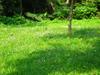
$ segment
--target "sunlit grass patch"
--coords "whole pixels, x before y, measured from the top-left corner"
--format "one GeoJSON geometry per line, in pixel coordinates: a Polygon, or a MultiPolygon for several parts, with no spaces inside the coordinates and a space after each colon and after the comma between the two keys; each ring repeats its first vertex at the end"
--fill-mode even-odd
{"type": "Polygon", "coordinates": [[[69,37],[67,34],[67,27],[68,21],[66,20],[52,20],[54,21],[46,20],[38,23],[25,23],[25,27],[24,25],[14,26],[7,25],[7,26],[2,24],[0,27],[0,75],[99,75],[100,73],[100,29],[99,23],[100,25],[100,20],[98,19],[90,19],[88,20],[73,20],[73,32],[72,37],[69,37]],[[36,26],[34,25],[37,24],[36,26]]]}

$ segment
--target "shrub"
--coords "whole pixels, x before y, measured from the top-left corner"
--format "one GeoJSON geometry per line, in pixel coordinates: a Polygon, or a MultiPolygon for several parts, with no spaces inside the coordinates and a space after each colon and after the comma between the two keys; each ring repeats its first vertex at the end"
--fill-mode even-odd
{"type": "Polygon", "coordinates": [[[100,0],[95,0],[94,2],[98,10],[99,12],[100,10],[100,0]]]}
{"type": "Polygon", "coordinates": [[[95,6],[87,5],[79,5],[75,7],[74,12],[74,18],[79,19],[86,18],[90,18],[96,15],[97,8],[95,6]]]}
{"type": "Polygon", "coordinates": [[[17,16],[9,17],[4,16],[0,16],[0,23],[2,23],[6,25],[15,25],[24,24],[26,21],[24,17],[17,16]]]}
{"type": "Polygon", "coordinates": [[[59,6],[59,8],[58,6],[53,14],[53,17],[56,18],[63,18],[63,19],[67,17],[68,17],[68,11],[69,11],[68,7],[64,6],[59,6]]]}

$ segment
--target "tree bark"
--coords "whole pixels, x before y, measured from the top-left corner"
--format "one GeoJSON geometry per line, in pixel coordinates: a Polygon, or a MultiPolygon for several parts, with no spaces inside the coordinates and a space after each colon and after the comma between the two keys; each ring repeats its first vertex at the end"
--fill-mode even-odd
{"type": "Polygon", "coordinates": [[[74,0],[71,0],[70,5],[69,14],[68,21],[69,19],[68,30],[68,35],[71,36],[72,34],[72,24],[73,12],[73,6],[74,0]]]}
{"type": "Polygon", "coordinates": [[[20,0],[20,16],[22,16],[23,12],[22,0],[20,0]]]}

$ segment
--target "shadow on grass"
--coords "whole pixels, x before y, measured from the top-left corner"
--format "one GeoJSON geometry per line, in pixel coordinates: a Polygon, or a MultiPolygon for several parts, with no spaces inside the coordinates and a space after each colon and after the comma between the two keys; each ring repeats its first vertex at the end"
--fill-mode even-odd
{"type": "Polygon", "coordinates": [[[100,38],[100,28],[85,28],[83,29],[75,30],[74,33],[73,37],[84,38],[84,39],[87,38],[96,38],[94,37],[100,38]]]}
{"type": "MultiPolygon", "coordinates": [[[[71,37],[69,38],[73,38],[71,39],[76,38],[88,39],[93,38],[100,38],[100,28],[84,28],[82,29],[77,29],[79,30],[75,29],[74,28],[73,33],[71,37]]],[[[61,33],[57,32],[59,33],[49,33],[43,36],[42,39],[46,40],[55,39],[64,39],[68,38],[67,32],[59,32],[61,33]]]]}
{"type": "MultiPolygon", "coordinates": [[[[93,46],[92,48],[89,48],[85,52],[81,52],[76,50],[76,51],[75,50],[73,51],[73,50],[71,50],[71,48],[68,48],[61,44],[58,44],[56,43],[56,44],[50,44],[51,46],[50,48],[44,50],[39,50],[39,52],[34,52],[28,55],[28,54],[26,58],[22,59],[15,62],[15,66],[14,66],[16,68],[16,72],[14,72],[7,75],[47,75],[52,73],[60,72],[61,73],[69,74],[71,72],[85,73],[90,71],[94,69],[100,70],[100,40],[96,40],[94,42],[92,45],[93,46]]],[[[75,34],[78,34],[76,36],[73,36],[78,38],[79,37],[80,38],[80,35],[81,35],[82,38],[84,38],[85,37],[86,38],[87,37],[88,39],[93,37],[99,37],[99,36],[97,36],[96,32],[95,35],[92,35],[92,33],[90,33],[90,31],[94,33],[95,31],[92,31],[92,29],[88,29],[88,30],[86,30],[84,29],[84,31],[82,30],[82,34],[80,34],[81,33],[80,29],[79,32],[77,31],[75,32],[75,34]],[[88,31],[90,34],[87,35],[88,31]],[[91,36],[90,35],[91,34],[91,36]]],[[[92,75],[96,75],[95,72],[92,75]]],[[[55,74],[52,74],[55,75],[55,74]]]]}

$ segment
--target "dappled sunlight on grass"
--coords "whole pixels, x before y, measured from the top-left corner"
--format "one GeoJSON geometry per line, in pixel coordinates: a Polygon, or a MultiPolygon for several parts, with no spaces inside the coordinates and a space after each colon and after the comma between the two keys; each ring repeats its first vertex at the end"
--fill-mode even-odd
{"type": "MultiPolygon", "coordinates": [[[[41,72],[41,75],[49,75],[47,74],[54,72],[52,73],[61,72],[65,72],[65,74],[70,74],[68,73],[72,72],[72,74],[79,72],[80,73],[86,73],[84,72],[88,73],[88,72],[93,70],[94,69],[100,69],[99,64],[100,66],[100,61],[98,60],[100,56],[99,55],[100,51],[99,50],[100,46],[99,48],[98,45],[99,43],[94,43],[97,44],[97,45],[93,47],[95,48],[88,48],[87,51],[83,52],[80,52],[76,50],[72,51],[71,48],[66,48],[68,47],[61,45],[63,44],[59,44],[55,43],[57,44],[49,44],[51,45],[50,49],[49,47],[46,49],[42,51],[42,47],[41,50],[37,52],[33,52],[28,55],[27,56],[26,58],[16,61],[15,60],[15,65],[12,65],[16,67],[16,71],[12,73],[8,74],[11,75],[17,75],[15,74],[22,75],[29,75],[33,74],[40,75],[41,72]],[[95,50],[96,48],[96,52],[95,50]]],[[[10,63],[6,63],[10,65],[12,63],[8,62],[10,63]]]]}
{"type": "MultiPolygon", "coordinates": [[[[85,25],[82,25],[86,23],[85,22],[77,26],[80,26],[80,28],[75,27],[74,29],[73,27],[73,33],[72,37],[68,37],[67,32],[67,28],[65,27],[66,23],[64,20],[61,27],[61,25],[59,25],[61,22],[60,20],[60,23],[55,20],[55,21],[49,22],[45,22],[41,23],[46,25],[41,26],[35,26],[30,27],[30,26],[23,27],[23,26],[19,28],[20,27],[12,27],[14,26],[6,27],[4,26],[0,27],[0,75],[99,75],[100,73],[100,32],[99,23],[98,19],[97,22],[95,21],[96,24],[92,27],[92,25],[90,28],[90,23],[87,28],[85,25]],[[54,24],[55,26],[51,25],[54,24]],[[56,25],[57,23],[59,24],[57,25],[56,25]]],[[[82,22],[78,21],[73,21],[74,24],[79,24],[82,22]]]]}

